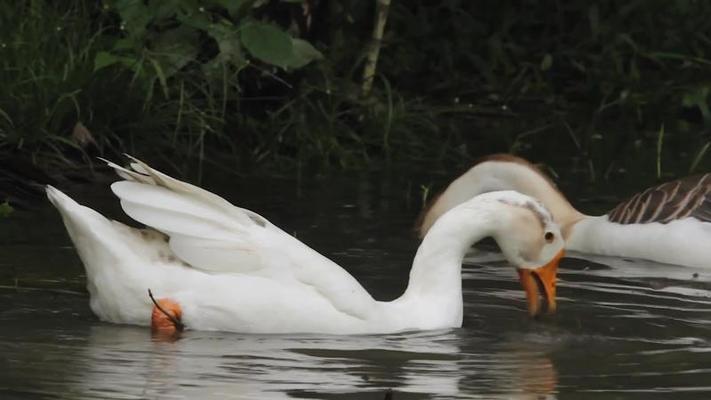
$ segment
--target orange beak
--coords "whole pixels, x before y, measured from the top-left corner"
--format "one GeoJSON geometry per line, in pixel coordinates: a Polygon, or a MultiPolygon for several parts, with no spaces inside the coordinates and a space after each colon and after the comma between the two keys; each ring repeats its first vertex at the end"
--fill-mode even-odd
{"type": "Polygon", "coordinates": [[[543,266],[535,269],[527,269],[519,268],[518,272],[521,284],[526,294],[529,314],[532,318],[539,315],[543,312],[539,302],[539,287],[543,292],[542,294],[546,303],[545,312],[552,315],[556,310],[556,286],[558,263],[565,253],[562,249],[550,262],[543,266]]]}

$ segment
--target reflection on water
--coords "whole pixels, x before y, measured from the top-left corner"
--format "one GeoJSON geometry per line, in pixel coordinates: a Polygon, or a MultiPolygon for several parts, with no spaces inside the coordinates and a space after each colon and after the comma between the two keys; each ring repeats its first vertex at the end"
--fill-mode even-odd
{"type": "Polygon", "coordinates": [[[317,394],[325,384],[334,393],[365,392],[384,392],[385,388],[395,387],[403,391],[421,392],[426,387],[426,393],[456,394],[460,374],[457,373],[458,349],[455,336],[447,332],[380,337],[376,336],[349,337],[297,336],[248,336],[194,332],[188,333],[177,342],[169,343],[146,340],[146,331],[128,328],[118,330],[111,327],[92,329],[90,343],[83,358],[89,362],[82,369],[81,377],[76,389],[83,393],[92,392],[101,393],[127,390],[121,388],[122,383],[105,379],[112,376],[136,375],[144,378],[133,394],[137,396],[147,396],[219,398],[267,398],[281,393],[285,395],[317,394]],[[101,368],[112,355],[132,354],[131,359],[118,360],[109,368],[101,368]]]}
{"type": "MultiPolygon", "coordinates": [[[[595,399],[707,398],[711,387],[711,272],[623,259],[572,255],[561,263],[558,316],[534,322],[526,317],[524,298],[512,268],[503,263],[500,255],[485,248],[465,258],[464,277],[465,320],[463,329],[380,336],[256,335],[189,331],[173,342],[152,338],[148,329],[99,323],[89,310],[87,296],[83,291],[83,271],[55,213],[48,208],[32,214],[22,213],[0,224],[0,285],[41,288],[35,291],[0,289],[0,399],[110,398],[117,399],[258,399],[301,398],[330,399],[382,399],[390,388],[394,399],[444,398],[519,399],[595,399]],[[48,291],[69,288],[70,293],[48,291]]],[[[347,267],[379,299],[395,298],[404,288],[408,268],[417,243],[408,230],[418,207],[400,194],[406,188],[420,185],[397,177],[366,180],[317,182],[299,187],[301,196],[292,182],[238,182],[227,197],[257,211],[347,267]]],[[[90,195],[74,192],[76,196],[116,216],[118,209],[107,191],[90,195]]]]}
{"type": "Polygon", "coordinates": [[[32,396],[52,398],[56,394],[67,394],[79,398],[198,398],[213,399],[236,398],[340,398],[347,394],[352,398],[383,398],[387,389],[392,388],[397,398],[450,398],[485,393],[510,398],[540,398],[535,395],[555,393],[558,373],[546,351],[536,348],[539,337],[515,334],[497,338],[479,338],[476,330],[456,330],[406,333],[394,335],[342,336],[305,335],[245,335],[209,332],[187,332],[177,341],[155,340],[147,329],[91,322],[84,314],[72,322],[14,323],[17,329],[0,335],[3,363],[0,375],[0,393],[4,398],[32,396]],[[54,330],[56,337],[48,336],[54,330]]]}

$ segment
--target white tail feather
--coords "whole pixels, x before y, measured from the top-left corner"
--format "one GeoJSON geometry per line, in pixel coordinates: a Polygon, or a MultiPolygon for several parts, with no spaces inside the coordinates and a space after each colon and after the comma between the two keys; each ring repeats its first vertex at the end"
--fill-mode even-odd
{"type": "Polygon", "coordinates": [[[163,174],[134,159],[129,170],[111,163],[107,164],[119,173],[130,176],[128,180],[116,182],[111,186],[112,190],[121,200],[121,207],[131,218],[170,236],[169,245],[176,256],[196,268],[211,272],[251,272],[265,267],[250,249],[258,247],[253,237],[258,231],[272,227],[264,218],[250,211],[238,208],[216,195],[163,174]]]}
{"type": "Polygon", "coordinates": [[[169,235],[169,247],[175,255],[193,268],[212,273],[247,273],[282,281],[298,282],[311,286],[330,300],[335,308],[354,316],[363,316],[373,300],[354,278],[340,267],[272,224],[264,218],[254,212],[236,207],[223,198],[205,190],[165,175],[131,156],[129,169],[107,162],[125,181],[114,183],[111,188],[120,199],[124,211],[134,219],[169,235]]]}

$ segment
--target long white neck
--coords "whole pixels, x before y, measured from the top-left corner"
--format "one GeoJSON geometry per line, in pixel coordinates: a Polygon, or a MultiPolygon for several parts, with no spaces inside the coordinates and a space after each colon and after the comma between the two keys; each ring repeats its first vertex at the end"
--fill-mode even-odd
{"type": "Polygon", "coordinates": [[[560,224],[563,229],[563,235],[567,237],[569,229],[577,222],[585,216],[576,210],[556,188],[542,175],[531,166],[520,163],[503,161],[488,161],[474,167],[452,182],[449,186],[436,201],[422,220],[421,232],[425,232],[442,215],[448,210],[470,199],[478,194],[501,190],[514,190],[538,199],[550,210],[556,222],[560,224]]]}
{"type": "Polygon", "coordinates": [[[493,235],[498,224],[495,218],[496,212],[490,208],[498,206],[489,202],[476,208],[456,209],[442,216],[431,228],[420,245],[413,263],[407,288],[403,295],[393,302],[402,307],[397,311],[416,319],[417,328],[436,328],[461,326],[463,309],[461,267],[464,256],[471,246],[482,239],[493,235]]]}

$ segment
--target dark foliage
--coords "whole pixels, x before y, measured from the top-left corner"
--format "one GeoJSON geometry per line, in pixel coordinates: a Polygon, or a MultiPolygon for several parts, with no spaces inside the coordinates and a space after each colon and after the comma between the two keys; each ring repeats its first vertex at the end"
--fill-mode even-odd
{"type": "Polygon", "coordinates": [[[82,167],[97,155],[113,156],[122,152],[161,157],[179,169],[187,159],[231,169],[258,166],[272,170],[299,168],[362,168],[391,162],[419,166],[457,167],[484,153],[508,151],[583,173],[590,181],[613,177],[623,171],[648,171],[659,175],[706,169],[710,138],[711,3],[693,0],[617,2],[415,0],[392,2],[372,93],[361,92],[363,62],[370,43],[375,3],[352,0],[257,1],[137,0],[52,2],[38,0],[26,2],[3,2],[0,12],[0,154],[21,156],[46,169],[56,166],[82,167]]]}

